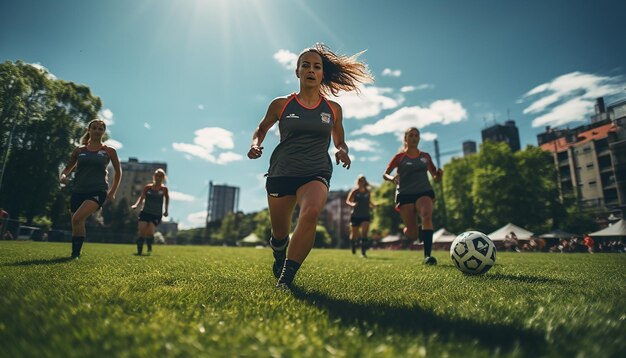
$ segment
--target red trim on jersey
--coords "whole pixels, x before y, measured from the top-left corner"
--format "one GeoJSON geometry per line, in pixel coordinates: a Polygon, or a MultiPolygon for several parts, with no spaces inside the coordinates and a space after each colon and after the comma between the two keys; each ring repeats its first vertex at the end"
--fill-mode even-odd
{"type": "Polygon", "coordinates": [[[406,156],[406,152],[399,152],[394,156],[388,165],[388,166],[385,172],[388,173],[389,173],[394,169],[398,167],[400,163],[404,156],[406,156]]]}
{"type": "Polygon", "coordinates": [[[279,116],[278,117],[279,122],[282,117],[282,115],[283,115],[287,105],[296,97],[296,94],[294,93],[292,93],[287,99],[281,111],[279,116]]]}
{"type": "Polygon", "coordinates": [[[296,100],[303,108],[311,110],[314,109],[316,109],[322,101],[323,97],[323,96],[320,95],[320,98],[317,104],[312,107],[308,107],[301,102],[300,101],[297,96],[296,94],[295,97],[296,100]]]}
{"type": "Polygon", "coordinates": [[[327,104],[331,110],[331,111],[333,115],[333,121],[336,122],[337,118],[335,111],[333,107],[329,101],[324,97],[322,97],[323,99],[327,104]]]}

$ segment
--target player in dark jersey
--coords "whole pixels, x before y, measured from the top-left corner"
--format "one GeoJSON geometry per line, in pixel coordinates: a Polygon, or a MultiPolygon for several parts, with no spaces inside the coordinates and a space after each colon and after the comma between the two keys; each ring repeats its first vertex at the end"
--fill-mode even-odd
{"type": "Polygon", "coordinates": [[[351,235],[350,240],[352,253],[355,254],[357,244],[360,243],[361,249],[361,256],[366,258],[366,252],[368,245],[368,234],[371,217],[369,209],[375,207],[370,198],[370,186],[365,176],[360,175],[357,180],[357,187],[352,189],[348,195],[346,201],[347,204],[353,208],[351,216],[351,235]]]}
{"type": "Polygon", "coordinates": [[[152,251],[152,246],[154,242],[154,236],[156,228],[161,222],[162,216],[168,217],[169,197],[168,188],[163,184],[165,180],[165,171],[162,169],[157,169],[153,176],[153,182],[146,185],[137,201],[130,207],[135,210],[145,200],[143,207],[138,218],[138,237],[136,241],[137,249],[137,255],[142,255],[144,241],[147,245],[147,251],[149,255],[152,251]]]}
{"type": "Polygon", "coordinates": [[[431,255],[432,247],[433,225],[432,220],[433,202],[435,195],[428,178],[427,171],[431,174],[435,181],[440,180],[444,170],[436,168],[429,154],[421,151],[417,148],[420,140],[420,133],[417,128],[411,127],[404,133],[404,149],[393,157],[383,176],[385,180],[391,181],[396,184],[396,206],[405,225],[404,233],[412,242],[418,237],[418,227],[416,219],[416,213],[420,215],[422,227],[419,231],[419,238],[424,244],[424,263],[428,265],[434,265],[438,262],[431,255]],[[392,176],[391,172],[397,168],[397,175],[392,176]]]}
{"type": "Polygon", "coordinates": [[[335,158],[337,164],[341,163],[348,170],[351,163],[344,137],[341,105],[327,99],[328,95],[337,95],[339,91],[358,91],[359,85],[373,80],[366,65],[357,61],[358,54],[352,57],[337,55],[321,43],[306,49],[298,57],[295,73],[299,81],[299,93],[274,99],[254,133],[248,156],[251,160],[262,156],[262,143],[269,129],[278,121],[280,136],[280,142],[271,155],[266,185],[272,232],[270,240],[274,258],[273,273],[278,280],[277,287],[289,289],[297,271],[309,253],[314,243],[317,221],[326,201],[332,172],[332,162],[328,153],[331,136],[337,150],[335,158]],[[296,204],[300,207],[299,215],[293,237],[289,238],[292,214],[296,204]]]}
{"type": "Polygon", "coordinates": [[[72,214],[72,258],[79,258],[86,234],[85,224],[86,218],[101,208],[104,203],[112,201],[115,197],[122,175],[120,163],[115,149],[104,145],[102,140],[106,130],[106,125],[103,120],[95,119],[89,122],[86,132],[81,139],[81,146],[74,149],[66,166],[60,174],[60,184],[67,184],[69,174],[76,168],[73,183],[70,210],[72,214]],[[114,181],[109,189],[107,178],[107,165],[111,162],[115,172],[114,181]]]}

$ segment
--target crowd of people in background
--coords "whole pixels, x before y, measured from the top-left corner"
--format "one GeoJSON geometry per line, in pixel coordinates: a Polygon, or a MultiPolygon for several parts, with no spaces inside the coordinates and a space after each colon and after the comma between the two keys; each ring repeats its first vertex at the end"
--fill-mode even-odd
{"type": "Polygon", "coordinates": [[[573,235],[569,238],[555,239],[547,239],[537,236],[533,236],[527,240],[518,240],[516,234],[512,232],[505,237],[503,244],[504,251],[513,252],[542,252],[565,253],[594,253],[598,252],[609,253],[615,253],[626,252],[625,246],[623,241],[619,239],[609,240],[595,240],[587,234],[581,236],[573,235]]]}
{"type": "Polygon", "coordinates": [[[587,252],[592,253],[596,252],[611,253],[621,253],[626,252],[624,242],[621,240],[601,240],[595,241],[589,235],[584,235],[582,239],[578,235],[574,235],[567,239],[562,239],[556,244],[548,248],[550,252],[563,253],[587,252]]]}

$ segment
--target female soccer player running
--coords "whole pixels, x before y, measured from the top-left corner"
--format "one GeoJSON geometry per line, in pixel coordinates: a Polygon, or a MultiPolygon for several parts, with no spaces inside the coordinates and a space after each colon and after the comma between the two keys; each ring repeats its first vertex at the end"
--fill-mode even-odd
{"type": "Polygon", "coordinates": [[[273,271],[280,288],[290,288],[296,273],[314,245],[317,220],[326,202],[332,171],[332,163],[328,153],[331,136],[337,150],[335,158],[337,164],[341,163],[348,170],[351,163],[344,137],[341,105],[327,99],[326,95],[336,95],[340,91],[358,91],[359,84],[373,81],[365,64],[357,61],[358,54],[351,57],[337,55],[324,45],[317,43],[314,47],[304,50],[298,57],[295,73],[299,81],[299,92],[274,99],[253,135],[252,144],[247,156],[251,159],[258,159],[262,154],[262,143],[268,131],[275,123],[279,122],[280,142],[271,155],[266,186],[272,231],[270,242],[274,258],[273,271]],[[292,214],[296,204],[300,206],[299,215],[293,237],[289,238],[292,214]]]}
{"type": "Polygon", "coordinates": [[[366,252],[368,243],[368,239],[367,239],[371,217],[370,212],[370,208],[374,208],[376,206],[371,202],[370,193],[370,186],[365,176],[360,175],[357,180],[357,187],[352,189],[348,195],[346,201],[347,204],[353,208],[351,216],[351,235],[350,240],[352,253],[356,254],[356,246],[360,241],[361,249],[361,256],[366,258],[366,252]]]}
{"type": "Polygon", "coordinates": [[[384,174],[383,179],[396,183],[396,208],[399,212],[405,225],[404,233],[412,242],[418,237],[418,229],[416,212],[420,215],[422,226],[419,232],[419,238],[424,244],[424,263],[428,265],[434,265],[438,262],[431,255],[432,247],[433,225],[432,221],[433,203],[435,195],[428,178],[427,171],[431,174],[436,182],[442,178],[443,172],[441,168],[437,169],[428,153],[419,150],[420,133],[417,128],[412,127],[405,131],[403,150],[393,157],[384,174]],[[392,176],[391,172],[397,168],[397,175],[392,176]]]}
{"type": "Polygon", "coordinates": [[[162,216],[168,217],[169,197],[168,188],[163,184],[165,180],[165,171],[162,169],[157,169],[153,176],[153,182],[146,184],[140,196],[130,208],[135,209],[145,200],[143,207],[138,218],[138,233],[139,237],[136,241],[137,247],[137,256],[142,254],[144,241],[146,242],[148,255],[152,252],[152,246],[154,242],[154,236],[156,228],[161,222],[162,216]]]}
{"type": "Polygon", "coordinates": [[[115,149],[104,145],[102,140],[106,130],[106,124],[101,120],[95,119],[89,122],[87,129],[81,140],[82,145],[74,149],[66,166],[60,175],[59,181],[63,184],[67,184],[69,174],[76,168],[75,176],[72,189],[70,210],[72,214],[72,252],[71,257],[76,259],[80,256],[83,243],[86,235],[85,222],[87,218],[101,208],[104,203],[113,200],[120,182],[122,173],[118,157],[115,149]],[[115,175],[113,183],[110,189],[107,180],[107,167],[110,161],[113,165],[115,175]]]}

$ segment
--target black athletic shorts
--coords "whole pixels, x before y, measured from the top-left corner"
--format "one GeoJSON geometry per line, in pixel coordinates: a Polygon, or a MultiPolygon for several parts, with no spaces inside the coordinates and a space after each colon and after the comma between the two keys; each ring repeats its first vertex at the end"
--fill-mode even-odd
{"type": "Polygon", "coordinates": [[[420,197],[427,196],[431,198],[433,201],[435,198],[435,194],[433,190],[430,190],[416,194],[399,194],[397,195],[395,200],[396,204],[397,209],[398,208],[403,205],[408,204],[414,204],[420,197]]]}
{"type": "Polygon", "coordinates": [[[350,222],[351,220],[351,226],[354,227],[359,227],[364,222],[369,222],[371,218],[369,217],[351,217],[350,222]]]}
{"type": "Polygon", "coordinates": [[[156,215],[148,213],[141,211],[139,215],[138,220],[141,221],[152,223],[156,226],[157,226],[161,223],[162,217],[161,215],[156,215]]]}
{"type": "Polygon", "coordinates": [[[77,211],[84,201],[91,200],[98,203],[99,207],[102,207],[106,199],[107,195],[106,191],[93,191],[95,192],[83,193],[71,193],[70,208],[71,212],[73,213],[77,211]]]}
{"type": "Polygon", "coordinates": [[[296,191],[302,186],[312,181],[320,181],[329,189],[330,177],[318,175],[319,176],[299,177],[291,177],[287,176],[275,177],[268,177],[266,180],[266,190],[268,195],[272,197],[280,197],[292,195],[296,195],[296,191]]]}

